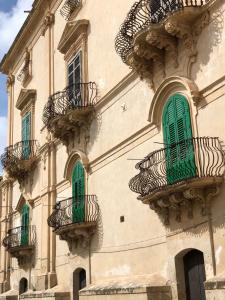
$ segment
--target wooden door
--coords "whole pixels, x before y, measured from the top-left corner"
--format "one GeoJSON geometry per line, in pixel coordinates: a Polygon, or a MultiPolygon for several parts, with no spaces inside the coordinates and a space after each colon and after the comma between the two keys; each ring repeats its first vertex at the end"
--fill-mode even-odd
{"type": "Polygon", "coordinates": [[[204,262],[203,253],[199,251],[195,250],[191,250],[191,251],[187,253],[184,257],[183,261],[184,261],[185,282],[186,288],[186,300],[204,300],[206,299],[204,287],[204,281],[206,280],[204,262]]]}
{"type": "Polygon", "coordinates": [[[73,223],[84,222],[85,216],[85,196],[84,173],[84,169],[81,163],[77,162],[74,168],[72,178],[72,194],[73,200],[72,209],[73,223]]]}
{"type": "Polygon", "coordinates": [[[169,98],[164,108],[163,115],[163,133],[165,148],[166,166],[167,180],[169,184],[172,184],[180,181],[184,179],[191,178],[196,176],[196,167],[194,153],[192,130],[191,122],[189,105],[186,99],[183,95],[179,94],[175,94],[169,98]]]}

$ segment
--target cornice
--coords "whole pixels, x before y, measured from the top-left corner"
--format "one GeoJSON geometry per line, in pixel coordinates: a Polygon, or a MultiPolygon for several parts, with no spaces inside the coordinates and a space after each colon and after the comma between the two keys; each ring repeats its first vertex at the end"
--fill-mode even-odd
{"type": "Polygon", "coordinates": [[[32,9],[25,21],[7,53],[3,58],[0,63],[0,72],[1,72],[7,75],[10,73],[17,62],[19,57],[22,56],[28,40],[30,40],[33,34],[38,27],[43,25],[43,21],[45,18],[51,4],[57,1],[63,1],[61,0],[48,0],[50,1],[42,0],[35,0],[32,6],[32,9]]]}
{"type": "Polygon", "coordinates": [[[34,101],[36,97],[36,90],[32,89],[22,89],[19,95],[18,99],[16,103],[16,108],[20,110],[22,110],[30,101],[34,101]]]}
{"type": "Polygon", "coordinates": [[[66,54],[75,41],[83,34],[87,34],[87,29],[89,25],[89,21],[85,19],[81,19],[83,20],[73,21],[68,21],[66,25],[61,38],[58,45],[58,49],[62,54],[66,54]]]}

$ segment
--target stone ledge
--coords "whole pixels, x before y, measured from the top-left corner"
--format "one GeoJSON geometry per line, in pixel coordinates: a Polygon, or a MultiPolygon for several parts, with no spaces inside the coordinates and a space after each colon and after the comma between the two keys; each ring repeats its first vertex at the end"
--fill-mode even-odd
{"type": "Polygon", "coordinates": [[[153,294],[158,293],[167,294],[171,292],[171,287],[167,284],[166,279],[160,276],[156,275],[148,275],[144,276],[120,277],[109,280],[100,281],[88,286],[80,291],[80,296],[103,295],[134,294],[153,294]]]}
{"type": "Polygon", "coordinates": [[[225,289],[225,278],[220,278],[222,279],[214,279],[206,281],[204,285],[205,285],[205,290],[212,290],[221,289],[225,289]]]}
{"type": "Polygon", "coordinates": [[[70,297],[70,292],[56,292],[47,291],[43,292],[28,292],[21,295],[20,294],[20,299],[37,298],[43,298],[41,299],[50,298],[61,299],[65,297],[70,297]]]}

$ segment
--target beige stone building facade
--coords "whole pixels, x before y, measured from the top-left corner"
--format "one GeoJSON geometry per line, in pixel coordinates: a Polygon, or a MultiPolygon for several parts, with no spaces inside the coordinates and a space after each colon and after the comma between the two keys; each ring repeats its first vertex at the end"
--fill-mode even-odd
{"type": "Polygon", "coordinates": [[[224,114],[225,108],[225,30],[224,26],[225,4],[222,0],[95,0],[35,0],[31,11],[10,49],[1,62],[0,71],[7,75],[8,105],[8,146],[1,157],[4,173],[0,183],[0,238],[1,242],[0,259],[0,299],[8,299],[141,300],[225,300],[225,196],[224,177],[225,165],[224,152],[225,130],[224,114]]]}

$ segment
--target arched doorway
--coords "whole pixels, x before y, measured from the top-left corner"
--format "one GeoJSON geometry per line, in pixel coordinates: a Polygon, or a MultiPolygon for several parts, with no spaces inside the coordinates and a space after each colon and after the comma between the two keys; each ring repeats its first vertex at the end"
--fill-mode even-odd
{"type": "Polygon", "coordinates": [[[184,267],[185,280],[186,292],[186,299],[189,300],[204,300],[206,299],[205,295],[204,284],[205,279],[206,281],[205,270],[203,252],[196,250],[191,250],[183,257],[184,267]]]}
{"type": "Polygon", "coordinates": [[[75,270],[73,274],[73,300],[79,300],[79,291],[84,288],[86,287],[86,271],[84,269],[80,268],[76,270],[75,270]]]}
{"type": "Polygon", "coordinates": [[[24,293],[28,290],[28,282],[26,278],[22,278],[19,283],[19,294],[23,294],[24,293]]]}
{"type": "Polygon", "coordinates": [[[178,300],[204,300],[206,299],[204,287],[204,281],[206,280],[204,260],[203,254],[201,251],[194,249],[189,249],[183,251],[176,256],[175,260],[176,268],[176,272],[178,291],[178,300]]]}

